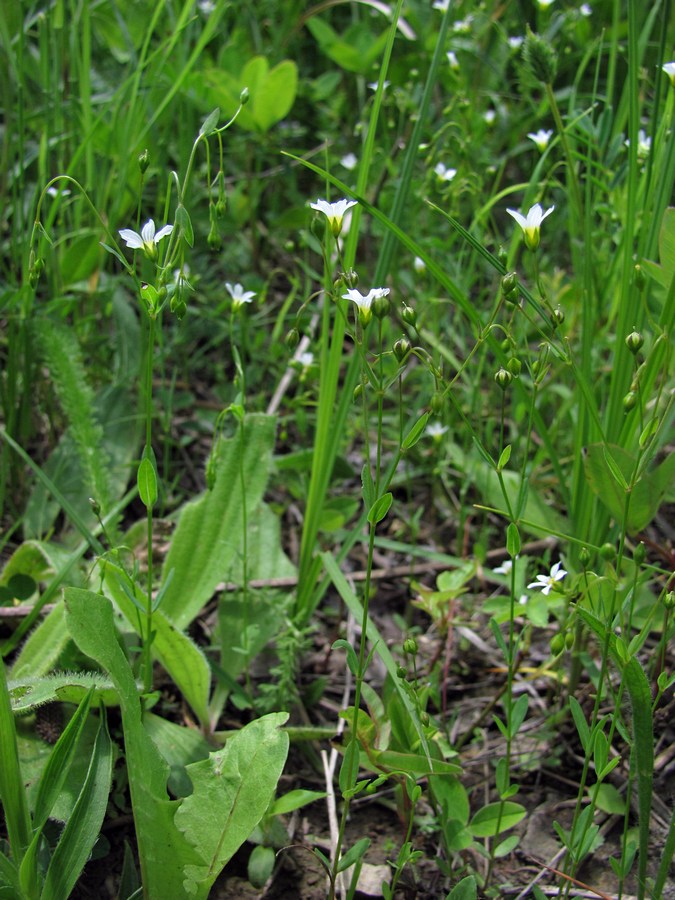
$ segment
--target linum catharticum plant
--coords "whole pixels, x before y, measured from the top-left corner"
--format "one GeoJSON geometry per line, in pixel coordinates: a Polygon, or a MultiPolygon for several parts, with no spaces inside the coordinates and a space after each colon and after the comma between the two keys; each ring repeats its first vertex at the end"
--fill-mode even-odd
{"type": "MultiPolygon", "coordinates": [[[[2,344],[2,503],[17,502],[34,472],[43,497],[27,504],[22,543],[3,567],[0,586],[12,603],[38,599],[1,650],[13,661],[0,687],[0,788],[10,847],[1,847],[0,880],[13,896],[65,896],[72,890],[119,791],[110,792],[120,718],[136,833],[141,887],[131,864],[124,871],[120,896],[206,896],[218,871],[248,837],[256,846],[248,870],[262,886],[275,870],[275,851],[287,845],[276,819],[323,792],[291,791],[274,801],[289,742],[334,738],[334,729],[286,725],[289,711],[312,723],[323,680],[312,671],[309,688],[301,654],[315,629],[346,659],[340,746],[320,744],[332,846],[314,851],[325,867],[327,894],[353,895],[370,858],[368,841],[349,838],[349,822],[373,799],[395,805],[400,821],[381,894],[392,898],[430,851],[423,833],[433,832],[438,891],[452,899],[505,895],[513,874],[512,852],[528,852],[524,833],[536,787],[568,743],[578,764],[570,819],[552,812],[559,851],[528,863],[572,897],[604,832],[601,816],[617,816],[620,840],[610,859],[618,895],[663,896],[675,841],[671,820],[660,862],[650,869],[649,853],[658,841],[655,742],[659,708],[672,689],[672,567],[653,524],[675,472],[667,437],[672,423],[673,211],[673,64],[668,64],[668,4],[528,4],[528,29],[517,4],[395,3],[389,20],[362,4],[313,8],[262,1],[254,15],[243,7],[172,1],[158,4],[149,18],[127,1],[80,5],[82,30],[66,29],[62,2],[32,17],[12,37],[0,29],[4,49],[17,50],[1,96],[21,78],[0,233],[9,262],[3,264],[1,307],[10,311],[7,342],[2,344]],[[105,327],[113,314],[126,324],[113,333],[129,356],[125,389],[139,370],[143,437],[130,436],[125,454],[112,453],[99,389],[105,327]],[[62,701],[75,712],[53,749],[45,749],[35,794],[23,791],[30,714],[42,703],[62,701]],[[397,553],[409,565],[414,598],[396,623],[401,626],[400,647],[373,613],[396,620],[378,589],[382,555],[397,553]],[[53,399],[67,431],[60,453],[41,467],[30,457],[53,399]],[[233,129],[206,111],[233,97],[235,114],[244,75],[254,76],[250,102],[233,129]],[[176,503],[173,538],[161,561],[154,555],[159,512],[176,503]],[[33,174],[21,123],[44,121],[33,174]],[[92,41],[104,31],[110,68],[90,75],[92,41]],[[143,542],[118,531],[141,497],[143,542]],[[4,276],[23,265],[23,281],[5,306],[4,276]],[[224,720],[272,711],[235,732],[221,732],[224,720]],[[75,497],[59,477],[68,460],[81,480],[75,497]],[[476,790],[472,760],[484,747],[490,760],[476,790]],[[206,492],[192,498],[207,439],[206,492]],[[59,61],[67,60],[72,86],[58,93],[59,61]],[[311,195],[342,197],[308,204],[308,173],[321,179],[311,195]],[[84,761],[72,803],[63,800],[77,766],[84,761]],[[72,261],[94,251],[104,262],[79,268],[72,261]],[[158,198],[152,178],[174,167],[158,198]],[[116,78],[119,60],[128,60],[128,78],[116,78]]],[[[539,882],[520,886],[521,895],[542,896],[539,882]]],[[[129,389],[121,396],[125,412],[136,408],[129,389]]]]}

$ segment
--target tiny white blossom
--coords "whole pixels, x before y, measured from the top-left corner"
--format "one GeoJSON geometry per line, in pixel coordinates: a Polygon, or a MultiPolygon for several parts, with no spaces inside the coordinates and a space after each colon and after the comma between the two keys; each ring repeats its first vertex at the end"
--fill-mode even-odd
{"type": "Polygon", "coordinates": [[[553,1],[555,0],[537,0],[537,3],[540,9],[545,9],[552,5],[553,1]]]}
{"type": "Polygon", "coordinates": [[[435,441],[439,441],[448,430],[448,426],[443,425],[439,422],[435,421],[428,424],[425,429],[426,434],[435,441]]]}
{"type": "Polygon", "coordinates": [[[254,291],[244,291],[243,287],[239,282],[233,285],[230,283],[226,283],[225,286],[233,301],[233,310],[237,310],[247,303],[251,303],[256,294],[254,291]]]}
{"type": "Polygon", "coordinates": [[[460,69],[460,65],[458,59],[456,55],[453,51],[448,51],[446,55],[447,55],[448,62],[450,67],[453,71],[457,71],[460,69]]]}
{"type": "Polygon", "coordinates": [[[461,33],[465,34],[470,33],[474,18],[472,15],[467,15],[464,19],[458,20],[453,23],[453,31],[456,33],[461,33]]]}
{"type": "Polygon", "coordinates": [[[544,213],[541,205],[537,203],[528,212],[525,218],[520,212],[507,208],[507,212],[517,221],[523,231],[526,245],[530,250],[534,250],[539,246],[541,224],[545,218],[553,212],[555,207],[551,207],[544,213]]]}
{"type": "Polygon", "coordinates": [[[365,296],[357,289],[349,289],[342,295],[343,299],[348,299],[355,303],[358,309],[359,320],[363,326],[367,325],[372,317],[372,304],[375,299],[387,296],[391,291],[387,288],[373,288],[365,296]]]}
{"type": "Polygon", "coordinates": [[[416,255],[413,262],[413,267],[415,271],[419,274],[423,273],[426,269],[426,264],[422,258],[416,255]]]}
{"type": "MultiPolygon", "coordinates": [[[[372,82],[367,84],[368,87],[375,92],[378,88],[380,82],[372,82]]],[[[385,80],[383,83],[383,91],[387,89],[390,85],[390,81],[385,80]]]]}
{"type": "Polygon", "coordinates": [[[539,129],[536,133],[528,133],[526,136],[532,140],[540,151],[543,152],[547,147],[553,132],[552,130],[539,129]]]}
{"type": "Polygon", "coordinates": [[[529,598],[527,594],[524,594],[520,595],[519,600],[518,599],[519,604],[524,606],[527,605],[529,598]]]}
{"type": "Polygon", "coordinates": [[[513,567],[513,559],[506,559],[501,565],[493,569],[493,573],[498,574],[506,575],[510,573],[513,567]]]}
{"type": "Polygon", "coordinates": [[[537,580],[527,585],[528,588],[532,588],[537,590],[541,590],[544,595],[548,595],[557,582],[561,581],[567,574],[566,570],[561,569],[561,562],[556,562],[551,569],[549,575],[537,575],[537,580]]]}
{"type": "Polygon", "coordinates": [[[672,85],[675,86],[675,61],[672,61],[665,64],[661,67],[664,72],[670,80],[672,85]]]}
{"type": "MultiPolygon", "coordinates": [[[[647,135],[644,129],[639,129],[638,133],[637,152],[638,159],[642,160],[646,159],[650,152],[652,142],[651,137],[647,135]]],[[[626,139],[624,143],[626,147],[630,146],[630,139],[626,139]]]]}
{"type": "Polygon", "coordinates": [[[54,198],[61,196],[62,197],[66,197],[70,195],[71,191],[66,188],[58,188],[53,185],[48,188],[46,193],[50,196],[54,198]]]}
{"type": "Polygon", "coordinates": [[[524,36],[513,36],[508,38],[508,43],[511,49],[516,50],[520,48],[524,42],[524,36]]]}
{"type": "Polygon", "coordinates": [[[296,361],[305,369],[309,368],[313,364],[314,358],[314,353],[307,351],[301,353],[296,357],[296,361]]]}
{"type": "Polygon", "coordinates": [[[328,219],[333,234],[336,238],[340,233],[342,229],[343,221],[344,216],[347,210],[356,205],[357,201],[343,199],[332,203],[325,200],[318,199],[315,203],[310,203],[311,208],[324,214],[328,219]]]}
{"type": "Polygon", "coordinates": [[[216,7],[215,3],[210,0],[199,0],[198,7],[203,14],[208,17],[211,13],[215,11],[216,7]]]}
{"type": "Polygon", "coordinates": [[[579,9],[580,14],[585,17],[590,17],[592,14],[592,10],[591,6],[587,3],[583,3],[579,9]]]}
{"type": "Polygon", "coordinates": [[[156,233],[154,220],[150,219],[142,228],[140,234],[130,229],[123,229],[118,232],[121,238],[126,242],[126,246],[133,249],[142,249],[149,258],[154,260],[157,256],[157,252],[156,245],[165,237],[171,234],[173,230],[173,225],[165,225],[156,233]]]}
{"type": "Polygon", "coordinates": [[[447,12],[450,6],[450,0],[435,0],[431,8],[438,10],[442,12],[447,12]]]}
{"type": "Polygon", "coordinates": [[[497,115],[496,111],[493,109],[488,109],[483,115],[483,119],[488,125],[492,125],[495,122],[497,115]]]}
{"type": "Polygon", "coordinates": [[[357,165],[358,161],[356,155],[353,153],[349,153],[342,157],[340,161],[342,166],[349,171],[353,170],[357,165]]]}
{"type": "Polygon", "coordinates": [[[457,173],[457,170],[453,168],[447,168],[441,161],[435,166],[434,171],[439,180],[449,182],[454,178],[457,173]]]}

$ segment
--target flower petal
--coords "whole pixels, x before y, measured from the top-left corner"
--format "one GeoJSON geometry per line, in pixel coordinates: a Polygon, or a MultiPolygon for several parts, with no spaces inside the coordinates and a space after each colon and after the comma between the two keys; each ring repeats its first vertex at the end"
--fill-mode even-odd
{"type": "Polygon", "coordinates": [[[126,242],[126,246],[135,249],[141,249],[144,245],[141,236],[136,232],[130,229],[123,229],[118,232],[121,238],[126,242]]]}
{"type": "Polygon", "coordinates": [[[155,234],[155,224],[153,219],[149,219],[141,229],[141,236],[145,244],[146,243],[150,243],[153,241],[155,234]]]}
{"type": "Polygon", "coordinates": [[[154,236],[154,243],[157,244],[162,239],[167,236],[171,234],[173,230],[173,224],[167,224],[157,232],[154,236]]]}

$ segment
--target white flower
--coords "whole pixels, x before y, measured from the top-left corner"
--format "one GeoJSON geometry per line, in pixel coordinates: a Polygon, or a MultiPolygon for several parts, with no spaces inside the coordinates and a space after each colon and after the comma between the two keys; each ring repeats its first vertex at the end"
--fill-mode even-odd
{"type": "Polygon", "coordinates": [[[349,171],[353,170],[357,165],[358,161],[356,155],[353,153],[349,153],[341,158],[340,162],[343,167],[349,171]]]}
{"type": "Polygon", "coordinates": [[[497,114],[494,109],[489,109],[483,114],[483,118],[486,124],[491,125],[495,122],[497,114]]]}
{"type": "Polygon", "coordinates": [[[154,220],[150,219],[142,228],[140,234],[130,229],[123,229],[118,232],[121,238],[126,242],[126,246],[133,249],[142,249],[149,258],[153,260],[157,258],[157,244],[165,237],[171,234],[173,230],[173,225],[166,225],[156,232],[154,220]]]}
{"type": "Polygon", "coordinates": [[[313,364],[314,358],[314,353],[307,351],[299,354],[296,358],[296,360],[303,369],[307,369],[313,364]]]}
{"type": "Polygon", "coordinates": [[[449,182],[454,178],[457,173],[457,170],[453,168],[447,168],[441,161],[435,166],[434,171],[439,180],[449,182]]]}
{"type": "Polygon", "coordinates": [[[427,435],[431,437],[435,441],[439,441],[448,430],[448,426],[444,426],[439,422],[434,421],[428,424],[425,430],[427,435]]]}
{"type": "Polygon", "coordinates": [[[587,3],[583,3],[579,9],[580,14],[585,17],[590,17],[592,14],[592,10],[591,6],[587,3]]]}
{"type": "Polygon", "coordinates": [[[256,294],[255,292],[249,291],[244,291],[243,287],[239,282],[233,285],[230,283],[226,283],[225,286],[233,301],[233,310],[238,310],[246,303],[251,303],[256,294]]]}
{"type": "Polygon", "coordinates": [[[516,50],[520,48],[524,42],[524,36],[513,36],[508,38],[508,43],[511,49],[516,50]]]}
{"type": "Polygon", "coordinates": [[[467,15],[464,19],[456,20],[453,24],[453,31],[456,33],[470,33],[474,17],[471,15],[467,15]]]}
{"type": "Polygon", "coordinates": [[[62,197],[66,197],[70,195],[71,191],[66,188],[58,188],[52,184],[47,190],[48,195],[54,198],[61,196],[62,197]]]}
{"type": "Polygon", "coordinates": [[[450,0],[435,0],[431,8],[438,10],[442,12],[447,12],[450,6],[450,0]]]}
{"type": "Polygon", "coordinates": [[[510,573],[512,569],[513,565],[513,559],[506,559],[501,565],[493,569],[493,573],[498,574],[506,575],[510,573]]]}
{"type": "Polygon", "coordinates": [[[539,244],[540,238],[540,229],[542,221],[555,210],[554,205],[544,213],[540,204],[536,203],[528,212],[526,217],[516,211],[508,208],[507,211],[517,222],[523,231],[526,245],[530,250],[536,250],[539,244]]]}
{"type": "Polygon", "coordinates": [[[391,291],[387,288],[374,288],[369,291],[367,295],[363,296],[358,289],[349,289],[342,295],[343,299],[348,299],[355,303],[358,309],[359,320],[363,326],[367,325],[372,317],[372,304],[375,299],[387,296],[391,291]]]}
{"type": "Polygon", "coordinates": [[[457,71],[460,69],[460,65],[458,59],[456,55],[453,51],[447,51],[447,57],[449,65],[452,70],[457,71]]]}
{"type": "MultiPolygon", "coordinates": [[[[375,92],[377,91],[380,82],[372,82],[367,84],[368,87],[375,92]]],[[[385,80],[383,83],[383,91],[387,89],[390,85],[390,81],[385,80]]]]}
{"type": "Polygon", "coordinates": [[[413,267],[415,271],[419,274],[423,273],[426,269],[426,264],[422,258],[416,255],[413,262],[413,267]]]}
{"type": "Polygon", "coordinates": [[[536,133],[528,133],[527,137],[531,139],[536,145],[540,152],[543,152],[547,147],[553,132],[552,130],[539,129],[536,133]]]}
{"type": "Polygon", "coordinates": [[[315,203],[310,204],[311,208],[324,214],[328,219],[334,237],[338,236],[342,230],[343,220],[345,214],[347,210],[356,205],[357,201],[343,199],[332,203],[325,200],[318,199],[315,203]]]}
{"type": "Polygon", "coordinates": [[[532,588],[537,590],[541,590],[544,595],[548,595],[553,587],[555,587],[557,582],[561,581],[567,574],[566,570],[561,569],[561,562],[556,562],[551,569],[549,575],[537,575],[537,580],[527,585],[528,589],[532,588]]]}
{"type": "Polygon", "coordinates": [[[552,5],[553,1],[555,0],[537,0],[538,5],[540,9],[545,9],[552,5]]]}
{"type": "Polygon", "coordinates": [[[672,85],[675,86],[675,61],[672,61],[665,64],[661,67],[670,80],[672,85]]]}
{"type": "MultiPolygon", "coordinates": [[[[651,137],[647,135],[644,129],[639,129],[638,136],[638,140],[637,153],[638,159],[642,160],[646,159],[650,152],[651,148],[651,137]]],[[[630,140],[626,139],[624,143],[626,146],[630,146],[630,140]]]]}

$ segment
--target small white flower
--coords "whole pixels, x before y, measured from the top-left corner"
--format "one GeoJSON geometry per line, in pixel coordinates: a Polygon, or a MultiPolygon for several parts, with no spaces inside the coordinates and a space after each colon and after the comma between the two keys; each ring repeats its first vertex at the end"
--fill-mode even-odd
{"type": "Polygon", "coordinates": [[[208,17],[211,13],[215,11],[216,7],[215,3],[211,0],[199,0],[198,7],[203,14],[208,17]]]}
{"type": "MultiPolygon", "coordinates": [[[[638,159],[645,160],[649,155],[651,148],[651,137],[647,135],[644,129],[639,129],[638,135],[637,152],[638,159]]],[[[626,146],[630,146],[630,140],[626,139],[624,142],[626,146]]]]}
{"type": "Polygon", "coordinates": [[[303,369],[307,369],[313,364],[314,358],[314,353],[307,351],[299,354],[296,358],[296,360],[300,365],[303,369]]]}
{"type": "Polygon", "coordinates": [[[453,31],[456,33],[461,33],[465,34],[470,33],[474,18],[472,15],[467,15],[464,19],[458,20],[453,23],[453,31]]]}
{"type": "Polygon", "coordinates": [[[554,211],[555,207],[551,207],[544,213],[541,205],[537,203],[528,212],[525,218],[520,212],[507,208],[507,212],[517,221],[523,231],[526,246],[531,250],[536,250],[539,244],[540,238],[540,227],[544,219],[554,211]]]}
{"type": "Polygon", "coordinates": [[[426,269],[426,264],[422,258],[416,255],[413,262],[413,267],[415,271],[419,274],[423,273],[426,269]]]}
{"type": "MultiPolygon", "coordinates": [[[[368,87],[375,92],[378,88],[380,82],[372,82],[367,84],[368,87]]],[[[383,83],[383,91],[387,89],[390,85],[390,81],[385,80],[383,83]]]]}
{"type": "Polygon", "coordinates": [[[513,559],[506,559],[501,565],[493,569],[493,573],[498,574],[506,575],[510,573],[513,567],[513,559]]]}
{"type": "Polygon", "coordinates": [[[524,36],[513,36],[508,38],[508,43],[511,49],[516,50],[520,48],[524,42],[524,36]]]}
{"type": "Polygon", "coordinates": [[[71,191],[66,188],[58,188],[53,185],[48,188],[46,193],[50,196],[54,198],[59,197],[66,197],[70,195],[71,191]]]}
{"type": "Polygon", "coordinates": [[[672,85],[675,86],[675,61],[672,61],[665,64],[661,67],[664,72],[670,80],[672,85]]]}
{"type": "Polygon", "coordinates": [[[341,158],[340,162],[343,167],[349,171],[353,170],[357,165],[358,161],[356,155],[353,153],[349,153],[341,158]]]}
{"type": "Polygon", "coordinates": [[[157,244],[165,237],[171,234],[173,230],[173,225],[166,225],[156,232],[154,220],[150,219],[142,228],[140,234],[130,229],[123,229],[118,232],[121,238],[126,242],[126,246],[133,249],[142,249],[149,258],[153,260],[157,258],[157,244]]]}
{"type": "Polygon", "coordinates": [[[540,9],[545,9],[552,5],[553,1],[555,0],[537,0],[537,3],[540,9]]]}
{"type": "Polygon", "coordinates": [[[529,598],[527,594],[524,594],[520,595],[519,600],[518,599],[519,604],[524,606],[527,605],[529,598]]]}
{"type": "Polygon", "coordinates": [[[447,12],[450,6],[450,0],[435,0],[431,8],[438,10],[442,12],[447,12]]]}
{"type": "Polygon", "coordinates": [[[233,285],[230,283],[226,283],[225,286],[231,297],[233,302],[233,310],[235,311],[241,308],[245,303],[251,303],[256,294],[255,292],[249,291],[244,291],[243,287],[239,282],[233,285]]]}
{"type": "Polygon", "coordinates": [[[453,71],[457,71],[460,69],[460,65],[458,59],[456,55],[453,51],[448,51],[446,55],[447,55],[448,62],[450,67],[453,71]]]}
{"type": "Polygon", "coordinates": [[[528,589],[532,588],[537,590],[541,590],[544,595],[548,595],[557,582],[561,581],[567,574],[566,570],[561,569],[561,562],[556,562],[551,569],[549,575],[537,575],[537,580],[527,585],[528,589]]]}
{"type": "Polygon", "coordinates": [[[355,303],[358,309],[359,320],[363,326],[367,325],[372,317],[372,304],[375,299],[387,296],[391,291],[387,288],[373,288],[365,296],[357,289],[349,289],[342,295],[343,299],[348,299],[355,303]]]}
{"type": "Polygon", "coordinates": [[[449,182],[456,176],[457,170],[453,168],[447,168],[441,161],[435,166],[434,171],[439,180],[449,182]]]}
{"type": "Polygon", "coordinates": [[[344,199],[332,203],[325,200],[318,199],[315,203],[310,203],[311,208],[324,214],[328,219],[331,230],[334,237],[338,236],[342,230],[343,220],[346,211],[357,204],[357,201],[344,199]]]}
{"type": "Polygon", "coordinates": [[[496,111],[493,109],[488,109],[483,115],[484,122],[490,126],[495,122],[497,115],[496,111]]]}
{"type": "Polygon", "coordinates": [[[592,10],[591,6],[587,3],[583,3],[579,9],[580,14],[584,17],[590,17],[592,14],[592,10]]]}
{"type": "Polygon", "coordinates": [[[426,434],[435,441],[439,441],[448,430],[448,426],[444,426],[439,422],[435,421],[428,424],[425,429],[426,434]]]}
{"type": "Polygon", "coordinates": [[[548,145],[553,132],[552,130],[539,129],[536,133],[528,133],[527,136],[529,138],[534,142],[538,149],[542,152],[546,149],[548,145]]]}

